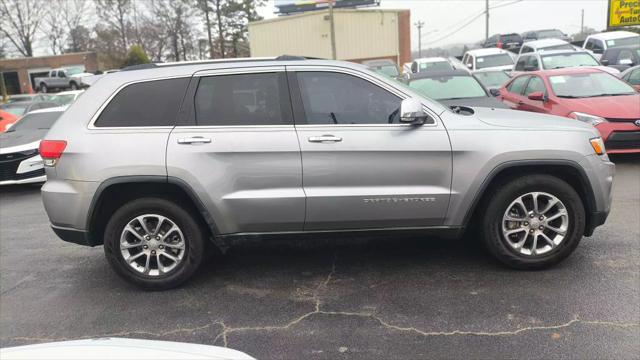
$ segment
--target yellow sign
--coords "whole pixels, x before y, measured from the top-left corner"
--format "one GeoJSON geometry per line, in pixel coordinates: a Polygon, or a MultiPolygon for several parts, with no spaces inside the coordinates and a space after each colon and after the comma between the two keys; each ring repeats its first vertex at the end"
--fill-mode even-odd
{"type": "Polygon", "coordinates": [[[618,27],[634,25],[640,25],[640,0],[609,0],[608,17],[608,27],[618,27]]]}

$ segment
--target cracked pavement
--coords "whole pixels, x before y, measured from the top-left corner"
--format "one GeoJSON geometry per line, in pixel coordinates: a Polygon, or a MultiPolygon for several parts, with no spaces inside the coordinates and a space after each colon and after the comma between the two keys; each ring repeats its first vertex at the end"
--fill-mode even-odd
{"type": "Polygon", "coordinates": [[[612,214],[605,225],[597,229],[593,237],[584,239],[574,254],[554,269],[531,272],[509,270],[494,262],[473,239],[456,241],[404,236],[380,239],[328,239],[303,243],[286,241],[232,247],[228,254],[207,264],[195,279],[182,288],[165,292],[144,292],[122,282],[109,268],[101,248],[87,248],[62,242],[50,230],[37,187],[28,186],[0,189],[0,347],[42,342],[107,336],[180,341],[231,347],[261,359],[478,358],[591,358],[640,359],[640,168],[640,157],[615,158],[618,165],[612,214]]]}

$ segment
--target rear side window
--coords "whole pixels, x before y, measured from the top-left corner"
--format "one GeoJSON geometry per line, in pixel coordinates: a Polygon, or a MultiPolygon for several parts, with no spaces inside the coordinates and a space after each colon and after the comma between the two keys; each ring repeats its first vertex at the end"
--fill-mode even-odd
{"type": "Polygon", "coordinates": [[[131,84],[122,89],[111,101],[101,113],[94,126],[99,127],[139,127],[162,126],[174,126],[185,91],[190,78],[177,78],[172,79],[149,81],[131,84]]]}
{"type": "Polygon", "coordinates": [[[284,73],[256,73],[254,74],[220,75],[201,78],[195,96],[195,107],[196,123],[201,126],[228,126],[251,125],[287,125],[292,124],[291,110],[286,87],[286,78],[284,73]]]}
{"type": "Polygon", "coordinates": [[[546,89],[543,80],[539,77],[536,76],[532,77],[527,86],[524,95],[527,96],[532,93],[535,92],[541,92],[546,93],[546,89]]]}

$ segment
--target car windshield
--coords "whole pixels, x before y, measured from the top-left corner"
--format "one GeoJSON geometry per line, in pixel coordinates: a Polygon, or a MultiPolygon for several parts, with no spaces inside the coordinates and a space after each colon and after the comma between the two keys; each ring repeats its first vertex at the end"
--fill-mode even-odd
{"type": "Polygon", "coordinates": [[[576,53],[567,53],[547,55],[543,55],[542,58],[543,69],[554,69],[571,67],[588,66],[599,66],[598,62],[590,55],[581,51],[576,53]]]}
{"type": "Polygon", "coordinates": [[[29,105],[29,103],[20,102],[16,102],[14,103],[10,103],[2,105],[0,108],[4,111],[14,115],[19,116],[23,115],[26,111],[29,105]]]}
{"type": "Polygon", "coordinates": [[[476,68],[479,69],[494,67],[503,66],[513,65],[514,62],[511,56],[505,53],[501,54],[477,57],[476,62],[476,68]]]}
{"type": "Polygon", "coordinates": [[[553,38],[561,37],[565,35],[560,31],[558,30],[543,30],[538,32],[538,39],[553,38]]]}
{"type": "Polygon", "coordinates": [[[63,112],[49,112],[45,113],[31,113],[26,115],[17,122],[11,129],[11,131],[26,130],[47,129],[51,128],[51,127],[60,116],[63,112]]]}
{"type": "Polygon", "coordinates": [[[518,42],[522,40],[521,36],[518,34],[506,34],[500,36],[500,40],[503,42],[518,42]]]}
{"type": "Polygon", "coordinates": [[[489,71],[485,72],[478,72],[473,74],[485,87],[490,88],[494,88],[502,86],[506,81],[511,78],[503,71],[489,71]]]}
{"type": "Polygon", "coordinates": [[[605,73],[587,73],[583,74],[577,74],[550,76],[549,81],[556,96],[566,98],[581,98],[607,96],[632,95],[636,94],[633,88],[624,82],[609,74],[605,73]]]}
{"type": "Polygon", "coordinates": [[[609,48],[613,48],[627,46],[637,46],[640,42],[640,36],[631,36],[631,37],[616,39],[606,40],[607,47],[609,48]]]}
{"type": "Polygon", "coordinates": [[[448,70],[452,70],[453,68],[449,62],[445,61],[437,61],[435,62],[427,62],[419,63],[419,67],[418,72],[435,71],[448,70]]]}
{"type": "Polygon", "coordinates": [[[66,72],[67,76],[70,76],[78,74],[83,72],[84,71],[80,68],[68,68],[70,69],[66,69],[66,72]]]}
{"type": "Polygon", "coordinates": [[[62,94],[54,96],[51,100],[49,100],[60,106],[65,106],[71,104],[75,99],[75,95],[73,94],[62,94]]]}
{"type": "Polygon", "coordinates": [[[539,48],[539,51],[543,51],[562,50],[575,50],[575,47],[574,49],[573,45],[566,43],[568,44],[563,44],[555,45],[539,48]]]}
{"type": "Polygon", "coordinates": [[[439,77],[416,79],[409,82],[409,87],[422,94],[430,98],[437,100],[441,100],[478,97],[487,97],[485,91],[475,78],[468,76],[443,76],[439,77]]]}
{"type": "Polygon", "coordinates": [[[395,77],[399,75],[399,73],[396,66],[391,64],[389,65],[377,66],[373,67],[373,70],[378,73],[391,77],[395,77]]]}

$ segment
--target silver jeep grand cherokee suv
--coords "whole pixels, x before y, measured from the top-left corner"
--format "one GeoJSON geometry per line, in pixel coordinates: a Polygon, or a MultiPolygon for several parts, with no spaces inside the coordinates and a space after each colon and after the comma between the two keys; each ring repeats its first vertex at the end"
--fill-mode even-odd
{"type": "Polygon", "coordinates": [[[54,231],[62,240],[92,246],[104,244],[106,257],[116,272],[126,280],[148,289],[174,288],[192,276],[202,262],[208,246],[213,245],[223,250],[239,238],[292,235],[302,240],[308,235],[367,231],[391,236],[401,231],[423,231],[452,237],[471,230],[498,260],[517,269],[545,268],[564,259],[575,249],[583,235],[588,236],[605,221],[610,208],[614,166],[608,159],[598,133],[592,126],[570,119],[509,110],[457,108],[451,110],[357,64],[289,57],[142,66],[104,76],[68,109],[43,140],[40,151],[46,166],[47,181],[42,190],[44,204],[54,231]]]}

